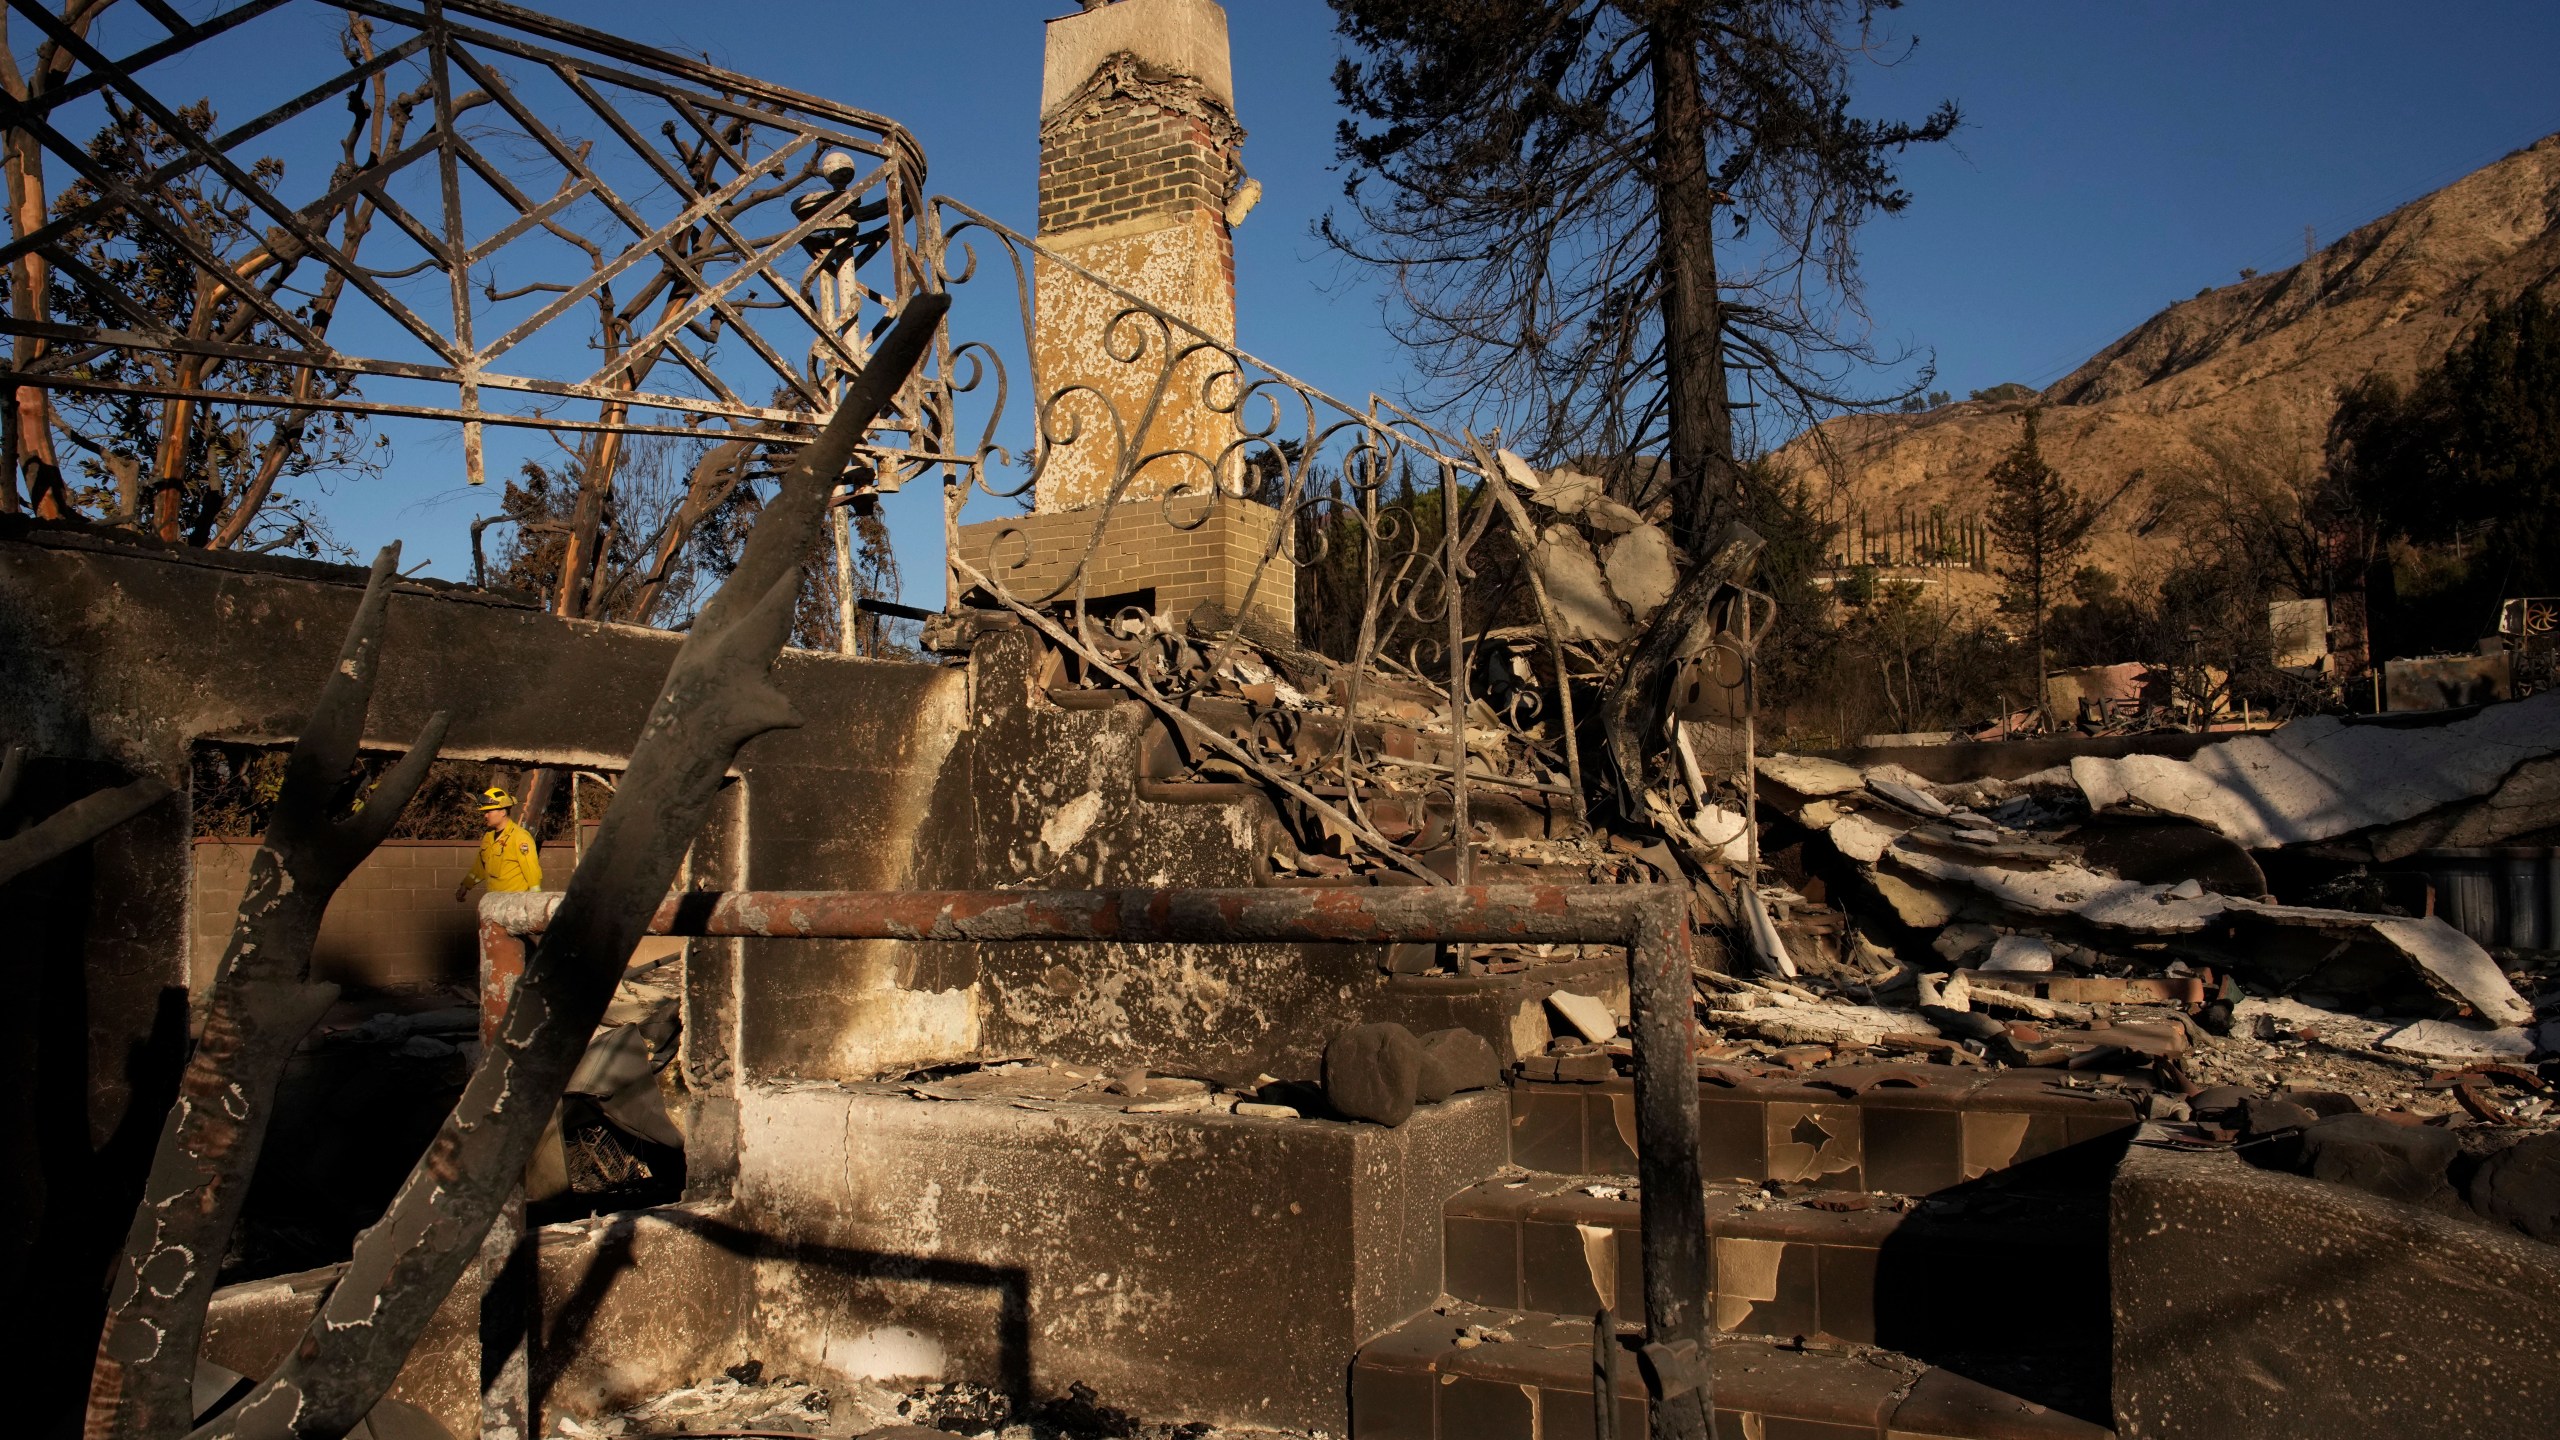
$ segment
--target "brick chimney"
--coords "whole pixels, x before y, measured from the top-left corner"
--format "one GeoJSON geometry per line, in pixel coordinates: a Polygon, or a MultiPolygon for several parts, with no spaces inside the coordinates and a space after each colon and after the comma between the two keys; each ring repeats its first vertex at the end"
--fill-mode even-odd
{"type": "MultiPolygon", "coordinates": [[[[1194,337],[1161,332],[1149,316],[1120,319],[1129,302],[1062,266],[1042,260],[1034,265],[1033,404],[1080,385],[1109,399],[1070,395],[1048,419],[1052,434],[1078,426],[1078,440],[1056,447],[1033,492],[1033,515],[963,527],[960,538],[974,562],[994,548],[1030,558],[1004,581],[1025,598],[1054,586],[1081,554],[1126,462],[1141,453],[1188,452],[1150,462],[1129,480],[1089,567],[1087,593],[1095,598],[1152,589],[1157,610],[1187,615],[1206,600],[1260,633],[1293,637],[1293,575],[1285,558],[1262,564],[1278,519],[1272,509],[1243,500],[1235,417],[1204,402],[1203,389],[1228,368],[1216,355],[1192,357],[1162,379],[1168,343],[1178,352],[1194,337]],[[1022,539],[993,547],[996,532],[1017,529],[1022,539]],[[1245,592],[1258,569],[1264,572],[1247,605],[1245,592]]],[[[1085,11],[1048,21],[1041,102],[1038,241],[1050,252],[1228,345],[1236,339],[1232,227],[1256,192],[1242,170],[1225,13],[1213,0],[1088,0],[1085,11]]]]}

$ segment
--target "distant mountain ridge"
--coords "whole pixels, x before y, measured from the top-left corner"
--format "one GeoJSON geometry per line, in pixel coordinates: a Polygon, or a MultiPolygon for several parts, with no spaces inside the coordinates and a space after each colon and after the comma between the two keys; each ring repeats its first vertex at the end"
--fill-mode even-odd
{"type": "Polygon", "coordinates": [[[2560,276],[2560,136],[2555,134],[2360,227],[2296,266],[2212,290],[2160,311],[2029,401],[1969,401],[1919,413],[1837,418],[1780,451],[1779,459],[1836,485],[1835,502],[1881,520],[1899,510],[1974,513],[1988,505],[1987,471],[2017,439],[2022,411],[2039,406],[2043,453],[2085,496],[2112,500],[2095,533],[2090,558],[2129,576],[2153,575],[2171,559],[2165,480],[2206,466],[2208,450],[2256,449],[2272,464],[2316,457],[2339,391],[2370,373],[2405,379],[2442,356],[2489,305],[2560,276]]]}

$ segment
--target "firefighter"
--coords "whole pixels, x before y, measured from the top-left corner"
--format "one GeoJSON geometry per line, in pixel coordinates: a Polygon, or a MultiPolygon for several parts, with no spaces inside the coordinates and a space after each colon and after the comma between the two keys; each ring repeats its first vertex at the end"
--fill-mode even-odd
{"type": "Polygon", "coordinates": [[[479,808],[487,828],[472,869],[455,891],[456,902],[464,900],[472,886],[483,883],[490,893],[540,890],[543,877],[537,847],[529,832],[509,817],[518,800],[502,788],[494,786],[484,790],[479,808]]]}

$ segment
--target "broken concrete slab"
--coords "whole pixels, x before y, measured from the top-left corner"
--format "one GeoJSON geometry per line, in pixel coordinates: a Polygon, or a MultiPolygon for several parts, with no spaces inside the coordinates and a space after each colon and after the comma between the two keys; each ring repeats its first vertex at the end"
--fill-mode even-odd
{"type": "Polygon", "coordinates": [[[1772,781],[1799,796],[1814,798],[1857,793],[1865,788],[1865,774],[1857,768],[1828,759],[1786,754],[1775,754],[1757,758],[1754,772],[1759,778],[1772,781]]]}
{"type": "Polygon", "coordinates": [[[2375,1042],[2376,1048],[2434,1059],[2464,1062],[2531,1059],[2536,1043],[2525,1027],[2478,1028],[2457,1022],[2431,1019],[2413,1022],[2388,1032],[2375,1042]]]}
{"type": "Polygon", "coordinates": [[[2181,934],[2202,931],[2229,906],[2221,897],[2182,898],[2171,894],[2172,887],[2140,884],[2061,864],[2043,870],[2014,870],[1958,863],[1899,844],[1888,852],[1894,864],[1933,881],[1969,888],[2020,914],[2047,917],[2072,917],[2102,926],[2149,934],[2181,934]]]}
{"type": "Polygon", "coordinates": [[[1671,597],[1679,575],[1678,556],[1667,535],[1657,526],[1640,523],[1609,546],[1601,565],[1610,590],[1626,605],[1640,624],[1671,597]]]}
{"type": "Polygon", "coordinates": [[[2497,846],[2560,822],[2560,757],[2547,757],[2522,764],[2492,791],[2479,799],[2447,806],[2417,818],[2321,846],[2317,852],[2391,864],[2427,850],[2497,846]]]}
{"type": "Polygon", "coordinates": [[[2232,1007],[2234,1032],[2254,1035],[2264,1027],[2309,1036],[2334,1046],[2364,1049],[2377,1047],[2380,1038],[2394,1028],[2388,1023],[2314,1006],[2290,998],[2243,998],[2232,1007]]]}
{"type": "Polygon", "coordinates": [[[2518,995],[2486,951],[2438,916],[2418,918],[2384,918],[2373,921],[2374,930],[2417,962],[2443,988],[2473,1006],[2485,1019],[2500,1025],[2520,1025],[2534,1018],[2531,1005],[2518,995]]]}
{"type": "Polygon", "coordinates": [[[1827,1044],[1849,1039],[1871,1047],[1891,1035],[1930,1034],[1933,1029],[1917,1010],[1901,1010],[1880,1006],[1830,1004],[1746,1009],[1708,1009],[1703,1017],[1709,1025],[1755,1034],[1779,1044],[1827,1044]]]}
{"type": "Polygon", "coordinates": [[[1952,808],[1926,791],[1904,782],[1871,773],[1865,778],[1865,787],[1871,793],[1895,805],[1924,817],[1943,818],[1952,814],[1952,808]]]}
{"type": "Polygon", "coordinates": [[[1891,873],[1876,870],[1869,878],[1876,891],[1903,925],[1915,930],[1934,930],[1949,924],[1959,914],[1960,898],[1933,886],[1917,884],[1891,873]]]}
{"type": "Polygon", "coordinates": [[[1842,854],[1863,864],[1871,865],[1878,862],[1899,837],[1899,831],[1877,823],[1860,813],[1842,813],[1825,832],[1842,854]]]}
{"type": "Polygon", "coordinates": [[[1546,997],[1547,1005],[1564,1024],[1588,1041],[1604,1042],[1615,1037],[1620,1026],[1607,1005],[1596,997],[1567,990],[1557,990],[1546,997]]]}
{"type": "Polygon", "coordinates": [[[1624,642],[1631,632],[1612,595],[1598,562],[1585,538],[1571,526],[1549,526],[1532,550],[1531,565],[1547,592],[1547,598],[1565,638],[1590,640],[1612,645],[1624,642]]]}
{"type": "Polygon", "coordinates": [[[2488,794],[2526,762],[2560,752],[2560,692],[2546,692],[2526,700],[2490,706],[2457,722],[2404,728],[2385,724],[2353,724],[2329,715],[2294,721],[2265,736],[2239,737],[2201,751],[2190,761],[2147,755],[2073,758],[2071,774],[2093,810],[2135,808],[2195,818],[2250,849],[2319,842],[2413,819],[2441,807],[2488,794]]]}
{"type": "Polygon", "coordinates": [[[2051,941],[2038,936],[2012,934],[1999,937],[1980,969],[1996,973],[2046,973],[2054,970],[2056,950],[2051,941]]]}
{"type": "MultiPolygon", "coordinates": [[[[2199,935],[2226,917],[2321,932],[2348,946],[2375,939],[2399,964],[2365,968],[2368,982],[2401,967],[2438,994],[2469,1006],[2492,1023],[2515,1026],[2532,1018],[2532,1010],[2479,945],[2437,917],[2411,918],[2264,903],[2215,895],[2195,885],[2142,885],[2062,864],[2036,871],[1961,864],[1899,843],[1887,852],[1892,864],[1931,880],[1967,887],[2024,916],[2077,919],[2094,926],[2150,935],[2199,935]]],[[[2321,964],[2338,958],[2333,950],[2321,964]]]]}
{"type": "Polygon", "coordinates": [[[2398,917],[2236,900],[2226,902],[2227,912],[2236,920],[2251,920],[2302,931],[2352,945],[2368,935],[2376,938],[2430,990],[2445,999],[2470,1006],[2481,1018],[2495,1025],[2521,1025],[2533,1019],[2532,1007],[2515,990],[2486,950],[2438,917],[2398,917]]]}

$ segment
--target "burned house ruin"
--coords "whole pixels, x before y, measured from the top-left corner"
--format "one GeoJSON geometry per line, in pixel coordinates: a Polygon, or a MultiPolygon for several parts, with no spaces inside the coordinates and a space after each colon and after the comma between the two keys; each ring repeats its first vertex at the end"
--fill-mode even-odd
{"type": "MultiPolygon", "coordinates": [[[[7,1278],[32,1326],[29,1407],[39,1433],[435,1436],[1328,1434],[1370,1440],[1740,1435],[1954,1440],[2316,1433],[2538,1434],[2560,1429],[2560,1166],[2549,953],[2560,948],[2560,699],[2184,734],[1766,755],[1753,729],[1754,534],[1692,556],[1596,480],[1283,375],[1239,348],[1231,247],[1252,198],[1222,10],[1211,0],[1119,0],[1047,22],[1036,235],[927,191],[922,150],[895,122],[487,0],[256,0],[194,21],[155,5],[62,40],[65,73],[149,108],[168,62],[282,26],[373,25],[345,71],[295,75],[269,129],[414,66],[420,131],[336,187],[376,197],[396,240],[353,260],[312,207],[241,171],[298,263],[340,273],[381,326],[327,331],[267,295],[255,342],[187,333],[146,312],[86,328],[14,315],[17,387],[100,387],[99,353],[148,353],[363,378],[328,401],[453,424],[475,473],[492,426],[719,439],[783,473],[727,583],[678,630],[623,623],[540,595],[185,544],[42,515],[0,517],[0,737],[13,745],[1,878],[21,927],[7,1278]],[[807,555],[844,557],[846,513],[941,486],[951,603],[923,620],[919,659],[784,647],[807,555]],[[387,837],[435,763],[587,786],[544,851],[545,889],[449,903],[466,845],[387,837]],[[532,338],[651,266],[662,280],[599,368],[571,379],[532,338]],[[463,277],[551,223],[609,226],[507,304],[463,277]],[[258,835],[210,833],[216,787],[262,756],[281,774],[258,835]],[[549,159],[534,185],[457,121],[495,114],[549,159]],[[413,257],[453,303],[436,321],[381,278],[413,257]],[[291,934],[293,878],[326,872],[325,911],[291,934]],[[220,1261],[168,1238],[222,1213],[220,1261]]],[[[174,403],[218,392],[219,368],[119,385],[174,403]]],[[[73,92],[11,122],[74,150],[73,92]]],[[[221,169],[245,125],[182,159],[221,169]]],[[[253,292],[249,268],[204,253],[209,276],[253,292]]],[[[73,259],[41,231],[8,254],[73,259]]]]}

